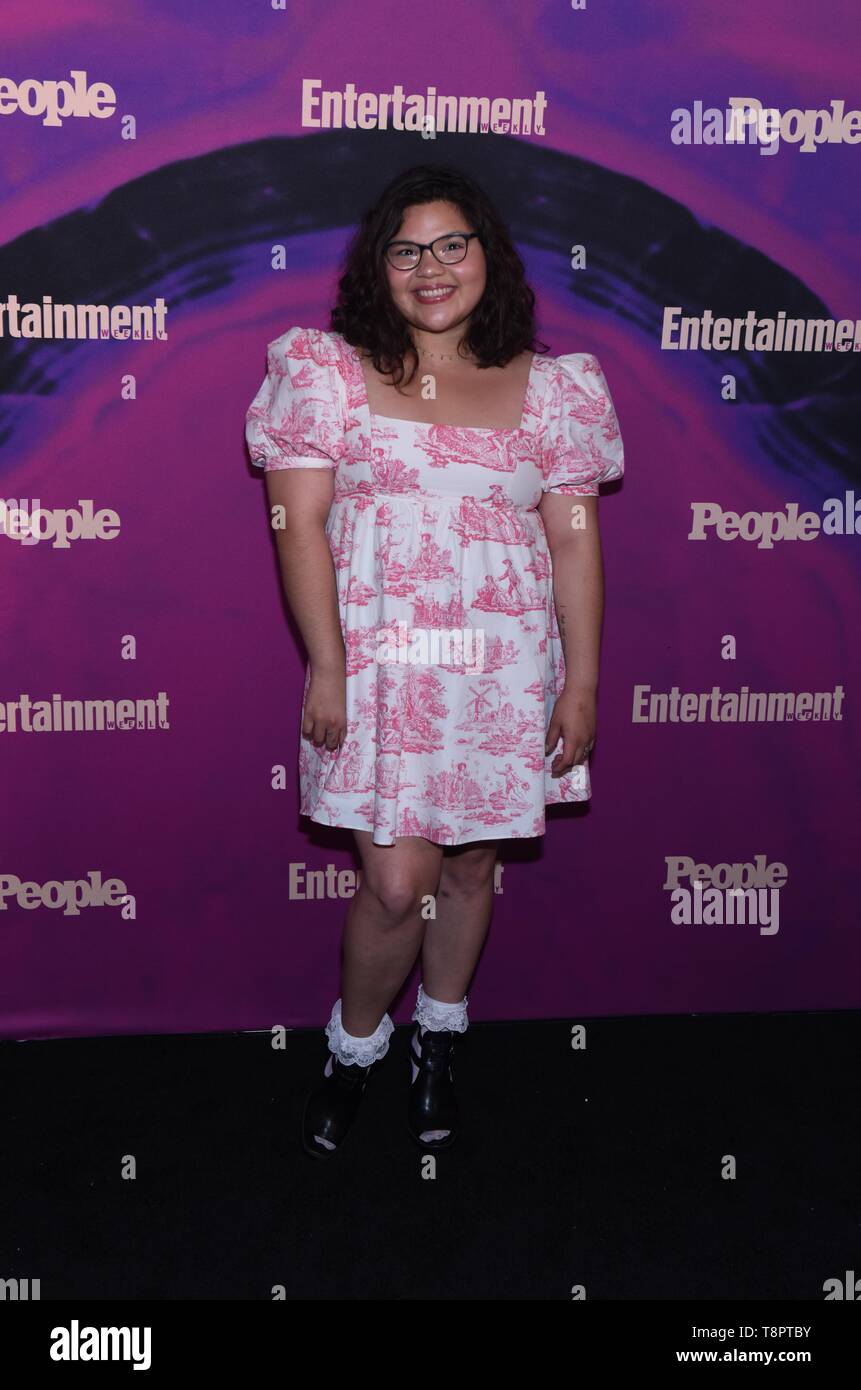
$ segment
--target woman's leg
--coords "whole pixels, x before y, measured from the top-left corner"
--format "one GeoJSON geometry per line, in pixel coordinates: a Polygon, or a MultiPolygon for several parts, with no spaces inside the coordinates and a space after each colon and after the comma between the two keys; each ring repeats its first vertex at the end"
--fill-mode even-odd
{"type": "Polygon", "coordinates": [[[416,961],[426,924],[421,912],[423,896],[435,894],[440,875],[442,848],[421,837],[404,837],[389,847],[374,845],[372,832],[354,831],[362,861],[362,876],[357,890],[348,907],[343,939],[342,990],[326,1029],[330,1052],[323,1079],[308,1097],[302,1117],[302,1143],[307,1153],[318,1157],[338,1150],[355,1118],[371,1067],[385,1055],[394,1026],[386,1010],[416,961]]]}
{"type": "Polygon", "coordinates": [[[391,846],[375,845],[371,831],[354,831],[362,863],[362,875],[359,886],[348,907],[343,942],[341,1022],[346,1031],[361,1038],[373,1033],[415,963],[426,928],[431,924],[421,916],[422,897],[436,894],[442,863],[442,847],[422,837],[402,837],[391,846]]]}
{"type": "Polygon", "coordinates": [[[490,922],[493,904],[493,890],[496,842],[482,842],[445,851],[436,896],[436,918],[427,921],[422,950],[422,984],[427,995],[440,1002],[459,1003],[467,993],[490,922]]]}
{"type": "Polygon", "coordinates": [[[467,1031],[467,993],[491,918],[496,844],[489,841],[446,849],[436,896],[436,916],[426,926],[422,952],[422,977],[412,1018],[417,1022],[409,1043],[412,1080],[407,1120],[411,1134],[423,1148],[442,1149],[452,1144],[459,1124],[459,1107],[454,1087],[452,1063],[455,1036],[467,1031]]]}

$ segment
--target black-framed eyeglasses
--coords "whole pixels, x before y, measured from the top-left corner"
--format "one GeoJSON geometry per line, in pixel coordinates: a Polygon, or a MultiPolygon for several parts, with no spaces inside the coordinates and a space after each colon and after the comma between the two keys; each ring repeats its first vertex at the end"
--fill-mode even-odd
{"type": "Polygon", "coordinates": [[[474,232],[466,234],[459,233],[446,235],[436,238],[433,243],[424,244],[402,240],[395,240],[386,244],[385,253],[388,263],[397,269],[412,270],[420,264],[424,249],[428,249],[439,262],[448,265],[455,264],[465,259],[471,239],[480,238],[480,234],[474,232]]]}

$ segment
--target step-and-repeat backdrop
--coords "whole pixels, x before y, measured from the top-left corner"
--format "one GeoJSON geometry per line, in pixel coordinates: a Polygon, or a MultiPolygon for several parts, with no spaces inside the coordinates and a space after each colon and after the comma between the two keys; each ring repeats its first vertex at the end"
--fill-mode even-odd
{"type": "MultiPolygon", "coordinates": [[[[416,8],[339,0],[155,0],[58,6],[37,0],[3,8],[0,68],[2,459],[0,466],[0,767],[0,1033],[9,1038],[322,1025],[339,990],[339,934],[358,868],[351,835],[299,819],[296,769],[304,652],[282,596],[263,483],[244,448],[244,414],[265,372],[265,344],[293,325],[326,327],[345,245],[363,210],[395,172],[417,163],[452,163],[480,180],[506,216],[538,297],[540,335],[553,353],[594,352],[606,374],[625,441],[626,477],[601,493],[607,604],[591,803],[550,810],[546,837],[501,843],[492,929],[470,996],[472,1020],[673,1012],[858,1007],[859,656],[859,212],[861,119],[854,3],[757,0],[474,1],[458,10],[435,0],[416,8]]],[[[391,1013],[403,1023],[414,1002],[414,977],[391,1013]]]]}

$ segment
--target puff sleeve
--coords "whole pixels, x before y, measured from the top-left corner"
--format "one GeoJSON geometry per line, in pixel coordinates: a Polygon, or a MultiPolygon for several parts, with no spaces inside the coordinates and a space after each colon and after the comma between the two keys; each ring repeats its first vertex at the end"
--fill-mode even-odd
{"type": "Polygon", "coordinates": [[[267,345],[267,373],[246,414],[245,435],[252,463],[266,471],[293,468],[334,468],[345,453],[346,387],[338,365],[338,354],[330,335],[321,329],[292,328],[267,345]]]}
{"type": "Polygon", "coordinates": [[[624,451],[618,420],[604,375],[597,358],[588,354],[578,353],[557,357],[555,372],[548,391],[541,453],[542,491],[585,496],[598,496],[600,483],[620,478],[624,471],[624,451]]]}

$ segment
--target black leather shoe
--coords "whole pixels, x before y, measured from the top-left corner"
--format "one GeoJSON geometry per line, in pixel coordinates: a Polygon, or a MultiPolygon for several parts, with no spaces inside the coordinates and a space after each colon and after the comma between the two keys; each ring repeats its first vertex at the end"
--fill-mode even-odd
{"type": "Polygon", "coordinates": [[[445,1030],[439,1031],[427,1030],[422,1038],[418,1024],[412,1035],[410,1044],[411,1076],[413,1062],[419,1070],[410,1088],[408,1110],[408,1129],[413,1139],[425,1152],[448,1148],[454,1141],[459,1118],[459,1108],[453,1082],[452,1062],[455,1033],[445,1030]]]}
{"type": "Polygon", "coordinates": [[[333,1071],[318,1083],[307,1097],[302,1120],[302,1145],[305,1152],[314,1157],[330,1157],[340,1149],[354,1121],[370,1075],[375,1064],[364,1067],[353,1064],[347,1065],[342,1062],[332,1053],[333,1071]]]}

